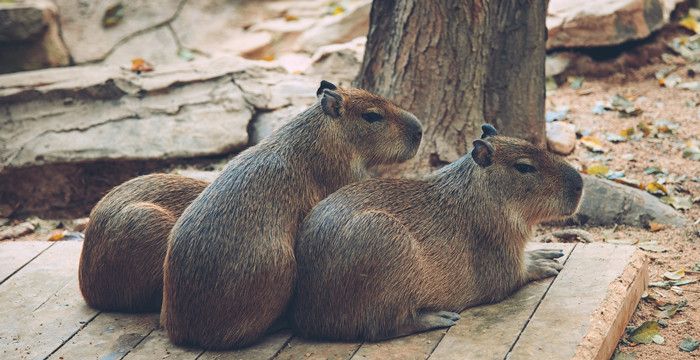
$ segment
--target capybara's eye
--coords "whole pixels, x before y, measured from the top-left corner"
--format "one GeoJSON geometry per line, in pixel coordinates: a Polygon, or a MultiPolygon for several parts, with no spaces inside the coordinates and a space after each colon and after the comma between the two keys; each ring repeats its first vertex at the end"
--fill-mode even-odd
{"type": "Polygon", "coordinates": [[[362,114],[362,118],[368,122],[371,123],[377,122],[382,120],[383,118],[381,114],[374,112],[367,112],[362,114]]]}
{"type": "Polygon", "coordinates": [[[536,172],[537,170],[535,167],[529,164],[521,163],[516,163],[514,166],[517,171],[521,173],[529,173],[536,172]]]}

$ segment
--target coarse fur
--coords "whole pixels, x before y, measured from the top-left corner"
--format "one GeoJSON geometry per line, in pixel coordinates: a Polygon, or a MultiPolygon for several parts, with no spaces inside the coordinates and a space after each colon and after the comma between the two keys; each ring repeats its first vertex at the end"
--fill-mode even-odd
{"type": "Polygon", "coordinates": [[[174,174],[153,174],[135,178],[116,187],[103,197],[93,209],[86,230],[79,266],[79,282],[81,291],[86,302],[91,307],[105,311],[138,312],[156,312],[160,309],[162,297],[163,262],[166,253],[168,236],[173,225],[184,210],[204,189],[209,183],[174,174]]]}
{"type": "Polygon", "coordinates": [[[164,295],[161,321],[174,344],[202,346],[207,349],[226,349],[242,347],[255,342],[285,310],[292,293],[296,270],[293,243],[299,224],[315,204],[340,187],[365,178],[368,166],[406,161],[415,155],[422,135],[421,125],[414,116],[385,99],[359,89],[342,89],[323,81],[318,92],[319,101],[259,144],[243,152],[228,164],[221,174],[185,211],[172,230],[164,267],[164,295]]]}
{"type": "Polygon", "coordinates": [[[476,139],[472,153],[419,180],[397,179],[379,179],[362,181],[342,188],[315,206],[302,225],[296,243],[298,274],[294,298],[290,306],[292,324],[303,337],[339,340],[379,340],[452,325],[460,318],[457,313],[468,307],[499,301],[529,281],[556,275],[562,266],[554,259],[564,254],[559,250],[543,250],[526,253],[524,249],[535,225],[543,221],[570,215],[577,210],[582,191],[582,180],[578,172],[564,161],[522,140],[498,135],[491,125],[485,125],[483,139],[476,139]]]}

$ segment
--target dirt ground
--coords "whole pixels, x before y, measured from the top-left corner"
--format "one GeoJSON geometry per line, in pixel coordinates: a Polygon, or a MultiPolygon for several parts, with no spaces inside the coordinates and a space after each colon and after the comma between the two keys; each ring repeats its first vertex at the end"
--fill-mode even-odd
{"type": "MultiPolygon", "coordinates": [[[[648,183],[656,180],[655,175],[645,173],[645,169],[655,166],[668,172],[658,176],[667,180],[666,186],[673,195],[688,196],[696,201],[684,214],[689,219],[689,225],[679,229],[663,229],[656,231],[626,227],[589,227],[584,229],[594,234],[595,241],[642,243],[653,240],[669,251],[663,252],[646,252],[649,258],[650,282],[663,281],[664,272],[686,269],[684,280],[700,279],[700,176],[700,162],[683,158],[682,153],[687,141],[700,141],[700,92],[696,91],[662,87],[653,74],[668,65],[656,65],[602,79],[585,79],[580,89],[572,89],[571,78],[547,95],[547,111],[569,107],[566,120],[576,125],[578,131],[601,140],[606,153],[596,154],[585,148],[579,139],[575,152],[565,158],[581,168],[597,164],[607,165],[611,171],[624,171],[625,177],[648,183]],[[593,110],[597,102],[607,104],[616,93],[632,101],[643,113],[633,117],[621,117],[617,111],[607,111],[597,116],[593,110]],[[660,120],[667,120],[679,126],[672,133],[643,137],[639,129],[640,122],[653,123],[660,120]],[[634,128],[641,138],[615,144],[606,140],[607,134],[618,134],[627,128],[634,128]]],[[[635,327],[646,321],[657,319],[658,303],[676,303],[684,299],[688,305],[667,321],[668,325],[660,330],[664,343],[632,346],[621,341],[619,348],[621,352],[633,354],[634,359],[687,359],[700,358],[700,349],[691,353],[679,351],[679,343],[686,337],[700,338],[700,282],[671,289],[649,288],[647,293],[658,300],[642,300],[628,325],[635,327]]],[[[697,81],[700,75],[692,78],[693,73],[688,66],[681,66],[675,72],[685,81],[697,81]]],[[[541,228],[539,233],[546,234],[552,228],[541,228]]]]}

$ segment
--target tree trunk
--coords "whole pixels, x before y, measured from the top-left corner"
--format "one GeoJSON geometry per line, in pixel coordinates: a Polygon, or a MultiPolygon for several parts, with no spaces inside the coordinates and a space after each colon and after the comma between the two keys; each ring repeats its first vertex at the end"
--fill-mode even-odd
{"type": "Polygon", "coordinates": [[[544,146],[544,119],[545,79],[544,70],[546,31],[545,23],[547,0],[375,0],[372,5],[369,34],[362,67],[356,85],[392,99],[398,104],[414,113],[423,123],[425,131],[423,143],[415,159],[402,169],[409,173],[421,173],[457,159],[470,149],[472,140],[480,136],[480,125],[485,122],[493,123],[501,133],[526,139],[540,146],[544,146]]]}

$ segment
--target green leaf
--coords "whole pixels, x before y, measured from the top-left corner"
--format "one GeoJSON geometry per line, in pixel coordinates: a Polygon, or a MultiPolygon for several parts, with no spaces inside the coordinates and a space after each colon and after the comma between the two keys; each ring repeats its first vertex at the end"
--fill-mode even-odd
{"type": "Polygon", "coordinates": [[[659,333],[660,327],[657,321],[653,320],[651,321],[647,321],[642,324],[631,332],[629,339],[632,342],[642,344],[649,344],[654,342],[654,337],[660,335],[659,333]]]}
{"type": "Polygon", "coordinates": [[[681,342],[679,346],[680,350],[687,352],[691,352],[694,351],[700,347],[700,341],[696,340],[691,337],[687,337],[689,338],[684,338],[681,342]]]}

